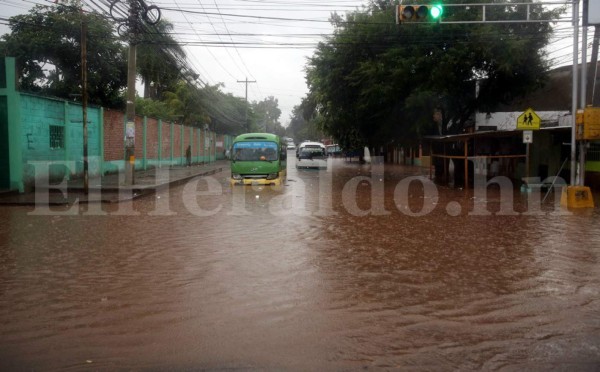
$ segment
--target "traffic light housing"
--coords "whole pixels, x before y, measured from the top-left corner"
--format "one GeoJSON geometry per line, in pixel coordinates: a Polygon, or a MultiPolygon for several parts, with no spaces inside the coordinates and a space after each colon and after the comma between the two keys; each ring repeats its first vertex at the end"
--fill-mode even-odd
{"type": "Polygon", "coordinates": [[[439,22],[441,18],[443,11],[442,5],[436,4],[424,5],[420,5],[413,4],[409,5],[397,5],[397,23],[412,22],[439,22]]]}

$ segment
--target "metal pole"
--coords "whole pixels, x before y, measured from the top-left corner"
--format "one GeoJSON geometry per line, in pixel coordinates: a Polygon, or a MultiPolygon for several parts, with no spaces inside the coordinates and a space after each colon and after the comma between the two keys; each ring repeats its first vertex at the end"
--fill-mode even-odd
{"type": "MultiPolygon", "coordinates": [[[[529,179],[530,175],[530,143],[526,143],[526,178],[529,179]]],[[[532,135],[533,137],[533,134],[532,135]]]]}
{"type": "Polygon", "coordinates": [[[570,160],[571,158],[570,167],[570,185],[574,185],[577,183],[576,178],[576,168],[577,164],[576,153],[576,128],[577,98],[577,76],[578,54],[578,24],[579,2],[578,0],[573,0],[573,25],[574,31],[573,50],[572,79],[572,118],[571,143],[570,160]]]}
{"type": "MultiPolygon", "coordinates": [[[[582,110],[585,109],[587,100],[587,26],[583,24],[582,31],[582,60],[581,67],[582,65],[581,80],[580,107],[582,110]]],[[[579,144],[579,185],[583,186],[585,182],[585,150],[586,142],[580,139],[579,144]]]]}
{"type": "Polygon", "coordinates": [[[581,80],[580,93],[580,108],[583,109],[586,107],[587,97],[587,27],[583,25],[582,30],[582,50],[581,77],[580,82],[581,80]]]}
{"type": "MultiPolygon", "coordinates": [[[[466,139],[464,145],[464,157],[465,155],[464,162],[464,166],[465,168],[464,173],[465,189],[469,189],[469,179],[468,160],[468,139],[466,139]]],[[[412,149],[411,147],[411,151],[412,153],[412,149]]]]}
{"type": "Polygon", "coordinates": [[[594,70],[594,74],[592,86],[592,98],[591,100],[592,106],[596,107],[600,106],[600,96],[596,89],[597,85],[596,83],[598,79],[598,70],[597,66],[599,41],[600,39],[600,26],[595,26],[594,36],[593,40],[591,60],[591,66],[594,70]]]}
{"type": "MultiPolygon", "coordinates": [[[[83,13],[82,12],[81,25],[81,61],[82,95],[82,109],[83,131],[83,161],[84,183],[83,185],[85,194],[87,195],[89,191],[88,154],[88,138],[87,115],[87,103],[88,99],[87,92],[87,37],[87,22],[83,13]]],[[[99,125],[103,125],[100,122],[99,125]]]]}

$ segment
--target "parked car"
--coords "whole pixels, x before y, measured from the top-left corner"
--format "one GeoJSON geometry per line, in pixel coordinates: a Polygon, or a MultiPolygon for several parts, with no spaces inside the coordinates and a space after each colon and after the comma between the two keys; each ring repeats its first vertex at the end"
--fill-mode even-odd
{"type": "Polygon", "coordinates": [[[328,156],[331,156],[336,157],[341,155],[341,150],[339,145],[337,144],[332,144],[326,146],[328,156]]]}

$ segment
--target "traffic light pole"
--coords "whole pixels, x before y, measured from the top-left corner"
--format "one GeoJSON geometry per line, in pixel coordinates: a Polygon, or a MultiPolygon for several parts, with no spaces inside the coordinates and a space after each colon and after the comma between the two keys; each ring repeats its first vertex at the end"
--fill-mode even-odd
{"type": "MultiPolygon", "coordinates": [[[[582,28],[582,55],[580,89],[580,109],[584,110],[586,106],[587,96],[586,98],[587,92],[587,26],[584,24],[582,28]]],[[[585,166],[586,150],[587,142],[584,140],[580,140],[579,143],[579,186],[584,186],[585,182],[585,166]]]]}
{"type": "Polygon", "coordinates": [[[575,0],[573,3],[572,20],[574,32],[573,51],[572,76],[572,111],[571,134],[570,165],[570,185],[574,185],[577,183],[576,176],[577,159],[576,158],[576,125],[577,103],[577,76],[578,54],[578,37],[579,33],[578,30],[579,26],[578,22],[579,10],[579,1],[575,0]]]}

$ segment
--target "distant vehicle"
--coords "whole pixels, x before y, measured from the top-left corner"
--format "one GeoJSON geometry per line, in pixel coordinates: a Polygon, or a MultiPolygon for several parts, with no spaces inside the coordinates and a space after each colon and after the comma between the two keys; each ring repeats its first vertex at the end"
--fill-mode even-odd
{"type": "Polygon", "coordinates": [[[327,153],[325,145],[321,143],[317,142],[304,142],[300,144],[297,150],[297,155],[296,168],[310,168],[327,169],[327,153]]]}
{"type": "Polygon", "coordinates": [[[296,148],[295,144],[292,142],[293,143],[288,143],[287,145],[287,149],[290,150],[295,150],[296,148]]]}
{"type": "Polygon", "coordinates": [[[231,156],[231,183],[246,185],[259,184],[263,185],[272,184],[278,185],[282,183],[286,176],[287,168],[287,155],[286,146],[277,135],[266,133],[248,133],[236,137],[233,142],[231,156]]]}
{"type": "Polygon", "coordinates": [[[337,156],[341,155],[341,149],[339,145],[337,144],[332,144],[326,146],[328,156],[337,156]]]}

